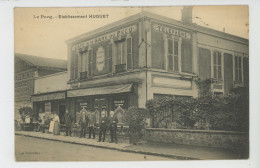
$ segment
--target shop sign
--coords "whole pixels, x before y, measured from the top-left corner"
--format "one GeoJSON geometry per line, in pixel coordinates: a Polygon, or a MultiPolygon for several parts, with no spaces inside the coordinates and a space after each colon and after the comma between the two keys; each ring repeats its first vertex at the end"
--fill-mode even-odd
{"type": "Polygon", "coordinates": [[[116,100],[114,101],[115,107],[116,107],[120,106],[121,108],[124,104],[124,100],[116,100]]]}
{"type": "Polygon", "coordinates": [[[45,112],[51,112],[51,102],[45,102],[45,112]]]}
{"type": "Polygon", "coordinates": [[[136,25],[132,25],[132,26],[127,27],[111,33],[106,34],[102,36],[100,36],[90,40],[82,42],[83,43],[76,44],[72,46],[72,50],[74,51],[80,48],[81,48],[92,45],[105,41],[116,38],[120,36],[128,34],[136,31],[137,30],[137,26],[136,25]]]}
{"type": "Polygon", "coordinates": [[[87,107],[87,103],[80,103],[80,105],[83,109],[83,107],[87,107]]]}
{"type": "Polygon", "coordinates": [[[185,32],[175,29],[164,26],[159,25],[155,24],[153,26],[153,30],[159,32],[166,33],[172,35],[181,37],[187,39],[191,39],[191,34],[186,32],[185,32]]]}
{"type": "Polygon", "coordinates": [[[105,65],[105,52],[104,47],[100,46],[97,51],[96,56],[96,67],[98,71],[102,71],[104,69],[105,65]]]}

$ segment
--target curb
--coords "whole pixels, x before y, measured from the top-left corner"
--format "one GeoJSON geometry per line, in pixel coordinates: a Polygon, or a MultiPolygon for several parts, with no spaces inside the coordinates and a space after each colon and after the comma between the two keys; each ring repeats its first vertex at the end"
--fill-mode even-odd
{"type": "Polygon", "coordinates": [[[123,152],[135,153],[149,155],[157,156],[161,157],[165,157],[174,159],[183,160],[205,160],[201,158],[190,157],[178,155],[164,154],[163,153],[149,152],[137,150],[126,149],[122,148],[118,148],[105,146],[101,146],[93,144],[88,144],[79,142],[71,141],[62,140],[50,138],[45,137],[41,137],[32,135],[28,135],[21,133],[17,133],[16,131],[15,135],[19,135],[23,136],[36,138],[48,140],[61,142],[73,144],[88,146],[100,148],[106,149],[115,150],[123,152]]]}

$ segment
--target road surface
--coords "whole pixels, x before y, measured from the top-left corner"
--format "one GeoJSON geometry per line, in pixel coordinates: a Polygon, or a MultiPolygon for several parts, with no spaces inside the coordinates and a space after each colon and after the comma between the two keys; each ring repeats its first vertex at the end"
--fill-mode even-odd
{"type": "Polygon", "coordinates": [[[16,161],[144,161],[149,160],[147,161],[156,160],[173,160],[173,159],[148,155],[133,153],[123,152],[115,150],[101,148],[93,147],[82,145],[66,143],[55,141],[48,140],[22,136],[16,135],[15,138],[15,153],[16,161]]]}

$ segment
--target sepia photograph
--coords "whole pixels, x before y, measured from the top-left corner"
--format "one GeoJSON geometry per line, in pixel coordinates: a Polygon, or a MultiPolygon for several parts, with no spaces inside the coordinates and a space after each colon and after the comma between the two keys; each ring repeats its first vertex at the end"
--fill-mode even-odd
{"type": "Polygon", "coordinates": [[[16,162],[67,161],[158,161],[203,160],[250,160],[249,123],[249,5],[239,5],[201,6],[196,6],[106,7],[13,7],[14,23],[14,89],[14,150],[16,162]]]}

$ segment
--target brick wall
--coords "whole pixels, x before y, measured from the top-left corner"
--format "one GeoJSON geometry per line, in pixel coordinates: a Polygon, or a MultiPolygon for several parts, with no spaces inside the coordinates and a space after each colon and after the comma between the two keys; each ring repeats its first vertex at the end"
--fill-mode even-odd
{"type": "Polygon", "coordinates": [[[230,131],[224,131],[202,130],[196,130],[174,129],[169,129],[151,128],[147,128],[145,131],[145,136],[144,138],[146,141],[157,142],[172,143],[189,145],[200,146],[213,147],[231,149],[244,149],[248,148],[248,141],[249,143],[248,135],[247,133],[230,131]]]}

